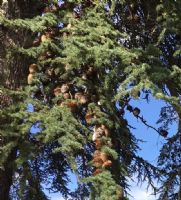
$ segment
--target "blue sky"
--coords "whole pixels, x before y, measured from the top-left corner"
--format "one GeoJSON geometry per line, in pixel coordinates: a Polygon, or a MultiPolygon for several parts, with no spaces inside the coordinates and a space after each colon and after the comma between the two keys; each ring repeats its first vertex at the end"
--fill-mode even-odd
{"type": "MultiPolygon", "coordinates": [[[[137,138],[141,139],[145,141],[144,143],[140,143],[141,150],[139,151],[139,155],[143,157],[146,160],[153,164],[156,164],[158,155],[161,147],[165,141],[166,140],[162,137],[155,131],[150,128],[148,128],[138,120],[130,113],[127,113],[126,116],[131,122],[131,125],[136,128],[133,132],[137,138]]],[[[148,123],[150,125],[158,129],[160,125],[156,123],[159,118],[160,110],[165,104],[164,102],[160,100],[151,98],[149,103],[148,104],[145,100],[137,101],[133,101],[133,105],[141,109],[141,114],[148,123]]],[[[134,197],[135,198],[130,198],[130,200],[156,200],[156,197],[153,195],[151,195],[153,191],[152,192],[150,188],[147,192],[146,185],[147,187],[146,183],[143,183],[142,186],[138,186],[136,182],[135,183],[131,183],[132,188],[132,192],[131,193],[134,197]]],[[[169,133],[168,137],[169,135],[170,137],[174,133],[177,128],[177,124],[172,124],[174,125],[170,126],[169,133]]]]}
{"type": "MultiPolygon", "coordinates": [[[[130,125],[137,128],[131,131],[135,134],[136,138],[141,139],[145,141],[144,143],[140,143],[141,150],[139,151],[139,155],[153,164],[156,164],[160,148],[165,141],[165,139],[161,137],[158,133],[150,128],[148,128],[143,124],[128,111],[127,113],[126,111],[126,118],[129,119],[130,125]]],[[[141,114],[148,123],[156,128],[160,127],[156,123],[159,117],[161,107],[162,107],[166,104],[162,101],[151,98],[149,103],[146,102],[146,100],[137,101],[135,100],[131,102],[131,106],[132,105],[141,109],[141,114]]],[[[151,189],[146,190],[146,182],[141,185],[137,185],[136,179],[135,177],[135,182],[130,182],[131,188],[131,195],[135,198],[130,198],[130,200],[156,200],[156,198],[152,193],[151,189]]],[[[51,200],[63,200],[63,199],[60,194],[50,194],[51,200]]],[[[177,124],[173,124],[170,128],[169,133],[169,135],[172,135],[177,128],[177,124]]],[[[72,175],[72,183],[70,183],[70,188],[75,187],[76,178],[72,175]]]]}

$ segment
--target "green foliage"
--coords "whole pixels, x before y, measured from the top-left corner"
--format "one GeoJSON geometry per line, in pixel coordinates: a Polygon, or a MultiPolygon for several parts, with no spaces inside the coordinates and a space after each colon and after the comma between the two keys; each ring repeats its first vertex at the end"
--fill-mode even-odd
{"type": "MultiPolygon", "coordinates": [[[[164,100],[172,105],[178,114],[180,113],[180,39],[176,38],[180,31],[180,1],[154,1],[151,6],[149,1],[138,2],[134,1],[78,1],[73,0],[63,2],[60,7],[56,1],[49,1],[39,7],[39,14],[32,17],[21,17],[22,12],[21,8],[15,17],[11,19],[0,15],[0,22],[5,30],[10,31],[7,38],[8,49],[4,64],[12,74],[21,71],[23,76],[18,78],[24,80],[27,76],[32,78],[28,85],[22,81],[22,85],[18,87],[10,86],[7,90],[7,85],[0,92],[0,134],[1,138],[0,155],[0,168],[4,170],[7,162],[10,162],[12,175],[19,174],[12,182],[15,188],[14,193],[21,199],[36,199],[43,200],[48,198],[43,194],[42,183],[51,185],[51,190],[61,192],[67,198],[72,196],[67,187],[69,170],[73,171],[77,176],[80,182],[77,191],[80,198],[86,198],[91,194],[91,200],[122,200],[127,198],[119,197],[119,190],[127,188],[127,176],[131,177],[137,172],[139,181],[144,181],[146,176],[150,185],[154,188],[152,177],[158,178],[157,169],[145,161],[137,155],[138,145],[137,140],[132,134],[124,119],[124,111],[128,104],[128,98],[140,99],[140,91],[150,91],[156,98],[164,100]],[[95,155],[96,151],[103,153],[110,159],[108,168],[104,166],[95,167],[95,155]],[[106,131],[103,136],[97,135],[95,141],[91,138],[97,129],[106,131]],[[28,72],[28,65],[34,63],[36,67],[33,72],[28,72]],[[68,86],[67,92],[62,92],[62,85],[68,86]],[[28,104],[33,106],[33,111],[27,110],[28,104]],[[102,172],[92,176],[97,168],[102,172]],[[95,144],[100,139],[101,147],[95,144]],[[23,38],[14,36],[23,34],[23,38]],[[36,127],[36,133],[31,129],[36,127]],[[14,157],[9,156],[14,152],[14,157]],[[83,103],[81,97],[85,98],[83,103]],[[45,180],[49,175],[49,180],[45,180]]],[[[161,153],[160,166],[164,165],[166,155],[165,148],[169,144],[165,144],[161,153]]],[[[163,180],[164,190],[160,192],[165,193],[165,184],[170,186],[170,171],[165,183],[163,180]]],[[[165,195],[160,195],[160,199],[164,199],[165,195]]],[[[173,190],[166,190],[173,194],[173,190]]],[[[170,144],[170,149],[175,148],[170,144]]],[[[171,188],[176,187],[172,183],[171,188]]]]}
{"type": "Polygon", "coordinates": [[[110,172],[106,171],[101,173],[95,177],[92,177],[88,180],[90,181],[94,184],[93,185],[91,196],[90,199],[93,200],[99,199],[102,200],[107,200],[109,199],[118,200],[119,198],[117,194],[117,190],[119,190],[118,186],[115,183],[110,172]]]}

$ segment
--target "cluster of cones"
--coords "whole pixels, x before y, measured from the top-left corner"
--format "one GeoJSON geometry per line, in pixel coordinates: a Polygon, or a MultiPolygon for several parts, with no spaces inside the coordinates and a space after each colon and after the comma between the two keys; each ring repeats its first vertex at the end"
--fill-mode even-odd
{"type": "Polygon", "coordinates": [[[28,84],[31,85],[33,83],[34,75],[37,71],[38,67],[37,64],[34,63],[30,65],[29,68],[29,73],[27,79],[28,84]]]}
{"type": "MultiPolygon", "coordinates": [[[[81,92],[77,92],[73,93],[71,89],[72,85],[68,83],[65,83],[59,86],[58,86],[54,89],[54,93],[55,97],[62,97],[62,100],[57,104],[61,107],[65,106],[69,108],[70,108],[71,112],[75,113],[79,105],[87,108],[88,104],[92,102],[97,102],[98,104],[98,99],[96,95],[94,95],[90,96],[90,94],[81,92]]],[[[102,137],[109,137],[110,135],[110,130],[106,125],[102,124],[98,125],[99,124],[95,125],[94,126],[93,131],[92,140],[95,144],[95,150],[92,161],[95,168],[93,175],[97,175],[97,174],[102,172],[103,169],[108,168],[112,166],[112,162],[109,157],[105,152],[101,151],[101,149],[106,143],[102,140],[102,137]]],[[[87,124],[91,124],[91,120],[97,118],[96,113],[96,112],[90,109],[87,109],[87,111],[85,114],[85,119],[87,123],[87,124]]],[[[110,148],[112,146],[111,141],[110,144],[107,144],[110,148]]]]}
{"type": "MultiPolygon", "coordinates": [[[[68,107],[72,113],[78,113],[80,107],[82,109],[86,112],[84,114],[85,122],[89,125],[93,126],[93,131],[92,140],[95,146],[95,150],[92,161],[94,168],[93,175],[95,176],[102,172],[106,169],[110,169],[112,167],[113,163],[112,159],[110,155],[103,150],[105,146],[113,147],[110,136],[110,128],[104,124],[97,124],[92,121],[97,119],[98,117],[95,110],[88,107],[89,103],[94,103],[100,106],[99,98],[95,91],[91,91],[80,89],[73,83],[69,81],[63,81],[60,83],[56,80],[56,84],[52,90],[53,95],[57,100],[56,102],[58,107],[68,107]]],[[[84,66],[78,73],[83,81],[90,81],[94,82],[96,78],[99,78],[98,71],[92,66],[84,66]]],[[[52,39],[56,34],[56,29],[50,28],[37,37],[33,42],[33,46],[38,46],[42,43],[52,39]]],[[[29,66],[28,84],[32,85],[35,74],[38,70],[38,65],[34,63],[29,66]]],[[[44,54],[39,57],[39,60],[43,60],[45,59],[52,58],[52,53],[47,50],[44,54]]],[[[48,67],[44,73],[50,77],[54,76],[54,67],[48,67]]],[[[57,12],[57,6],[53,6],[51,7],[46,7],[43,13],[52,12],[57,12]]],[[[117,192],[120,200],[123,196],[123,191],[121,187],[117,192]]],[[[71,69],[68,63],[64,67],[65,72],[71,70],[71,69]]],[[[67,25],[67,29],[71,29],[72,27],[70,23],[67,25]]],[[[62,37],[67,37],[71,34],[65,33],[62,37]]]]}
{"type": "Polygon", "coordinates": [[[73,92],[73,88],[71,92],[71,87],[72,89],[73,85],[68,83],[63,83],[63,84],[58,86],[55,88],[54,89],[54,96],[57,97],[62,97],[61,100],[57,101],[58,106],[62,107],[67,106],[69,109],[70,107],[71,112],[75,113],[79,105],[84,106],[85,106],[90,102],[90,98],[88,94],[84,92],[73,92]]]}
{"type": "MultiPolygon", "coordinates": [[[[95,176],[103,171],[103,169],[107,169],[111,167],[112,166],[112,162],[109,155],[102,150],[102,149],[105,145],[109,145],[107,146],[111,147],[113,146],[111,141],[104,141],[104,138],[109,138],[110,136],[110,131],[109,127],[103,124],[96,124],[95,126],[94,124],[93,130],[92,141],[94,142],[95,146],[95,151],[93,155],[93,159],[92,161],[95,168],[93,175],[95,176]]],[[[96,113],[95,111],[89,110],[86,113],[85,117],[86,121],[88,124],[92,122],[90,121],[97,118],[96,113]]]]}
{"type": "MultiPolygon", "coordinates": [[[[93,119],[97,118],[96,111],[91,110],[88,108],[88,104],[93,102],[99,105],[99,99],[97,95],[92,92],[84,90],[79,90],[74,84],[69,81],[65,81],[60,84],[58,84],[53,88],[53,92],[54,96],[58,99],[56,104],[61,107],[68,107],[72,113],[75,113],[78,109],[79,106],[84,107],[86,111],[85,116],[85,120],[87,124],[91,123],[93,119]]],[[[106,125],[102,124],[98,124],[94,125],[93,132],[92,140],[95,145],[95,150],[92,161],[95,168],[94,175],[95,175],[112,166],[112,162],[110,158],[106,153],[101,150],[104,145],[108,145],[111,146],[111,144],[107,144],[103,141],[103,137],[110,137],[110,129],[106,125]]],[[[53,39],[56,34],[56,28],[49,28],[36,38],[33,42],[33,46],[38,46],[42,43],[53,39]]],[[[82,68],[78,75],[81,75],[82,80],[94,81],[98,77],[98,73],[96,69],[92,66],[87,66],[82,68]]],[[[33,84],[34,75],[38,70],[38,65],[34,63],[29,66],[28,84],[33,84]]],[[[47,50],[44,54],[39,57],[39,60],[44,60],[52,57],[52,53],[47,50]]],[[[54,6],[44,8],[44,13],[51,12],[57,12],[58,8],[54,6]]],[[[45,73],[51,76],[54,70],[48,68],[45,73]]],[[[65,71],[69,71],[69,65],[64,65],[65,71]]],[[[67,29],[71,29],[72,27],[70,23],[67,25],[67,29]]],[[[66,37],[70,35],[65,33],[66,37]]]]}
{"type": "Polygon", "coordinates": [[[109,158],[109,157],[106,153],[101,151],[102,150],[96,150],[94,153],[92,163],[93,161],[93,166],[96,168],[94,172],[93,173],[94,176],[102,172],[104,170],[102,169],[108,168],[112,166],[112,162],[109,158]]]}
{"type": "Polygon", "coordinates": [[[93,173],[94,176],[102,172],[104,170],[102,169],[107,169],[111,167],[112,166],[112,162],[108,154],[103,151],[102,148],[104,145],[108,145],[110,148],[112,145],[112,143],[110,142],[106,144],[104,140],[103,141],[103,137],[109,137],[110,135],[110,129],[106,126],[102,124],[100,125],[95,125],[93,131],[94,131],[93,134],[92,140],[94,141],[95,145],[95,149],[96,149],[93,155],[93,160],[92,160],[94,168],[95,166],[95,171],[93,173]]]}
{"type": "MultiPolygon", "coordinates": [[[[55,30],[54,29],[50,29],[47,31],[45,31],[42,35],[37,37],[33,42],[33,46],[38,46],[41,44],[39,43],[45,42],[52,39],[55,34],[55,30]]],[[[29,85],[33,84],[34,76],[35,74],[38,70],[38,65],[34,63],[29,66],[29,73],[27,79],[27,81],[29,85]]],[[[40,56],[39,55],[39,60],[45,60],[52,57],[52,53],[48,51],[47,51],[44,53],[40,56]]],[[[51,69],[47,69],[47,75],[51,76],[52,74],[50,73],[52,73],[51,69]]]]}
{"type": "MultiPolygon", "coordinates": [[[[43,34],[37,36],[33,42],[33,44],[31,44],[35,47],[38,46],[42,43],[52,39],[57,33],[57,29],[55,28],[50,28],[46,30],[42,33],[43,34]]],[[[27,79],[27,81],[29,85],[33,84],[33,81],[35,73],[38,71],[38,67],[37,64],[34,63],[29,66],[29,73],[27,79]]],[[[60,7],[58,4],[52,4],[51,6],[47,6],[43,9],[43,13],[54,13],[58,11],[59,11],[60,7]]],[[[44,52],[39,58],[39,60],[45,60],[52,57],[52,53],[48,51],[44,52]]],[[[48,75],[52,74],[51,73],[51,71],[48,71],[48,75]]]]}

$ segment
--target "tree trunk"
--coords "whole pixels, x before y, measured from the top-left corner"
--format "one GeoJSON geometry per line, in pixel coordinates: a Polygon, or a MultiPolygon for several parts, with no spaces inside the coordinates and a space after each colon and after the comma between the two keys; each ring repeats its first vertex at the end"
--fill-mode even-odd
{"type": "Polygon", "coordinates": [[[0,169],[0,199],[3,200],[9,200],[10,198],[9,199],[9,194],[12,183],[13,172],[13,168],[12,161],[15,160],[17,152],[17,149],[13,149],[10,154],[5,163],[4,164],[4,169],[0,169]]]}
{"type": "MultiPolygon", "coordinates": [[[[14,30],[7,28],[0,24],[0,87],[7,88],[14,91],[18,89],[19,90],[27,84],[26,79],[28,72],[28,63],[31,63],[27,59],[22,56],[18,55],[14,55],[9,59],[7,55],[14,46],[16,45],[20,47],[30,47],[33,39],[31,33],[27,31],[14,30]]],[[[23,19],[28,18],[32,18],[37,15],[41,13],[41,9],[44,3],[34,0],[25,1],[23,0],[9,0],[7,1],[0,1],[0,14],[4,16],[9,19],[16,19],[20,18],[23,19]]],[[[10,200],[9,194],[13,179],[14,172],[14,168],[13,164],[16,158],[17,150],[17,146],[9,153],[7,160],[3,163],[1,163],[3,167],[0,168],[0,200],[10,200]]],[[[8,119],[6,124],[11,123],[8,119]]],[[[0,143],[1,146],[5,145],[5,143],[0,143]]],[[[14,104],[18,104],[18,102],[14,102],[14,104]]],[[[6,141],[6,145],[10,141],[6,141]]]]}
{"type": "MultiPolygon", "coordinates": [[[[11,55],[11,57],[9,60],[7,56],[15,45],[18,47],[22,47],[26,48],[31,47],[33,39],[31,32],[5,28],[2,24],[0,27],[0,84],[7,88],[13,89],[19,89],[26,84],[26,81],[28,73],[28,63],[30,63],[29,59],[26,58],[21,55],[15,54],[17,55],[11,55]]],[[[20,19],[31,18],[41,14],[44,4],[35,0],[24,1],[24,0],[10,0],[4,3],[0,8],[0,12],[2,12],[5,17],[12,20],[20,18],[20,19]]]]}

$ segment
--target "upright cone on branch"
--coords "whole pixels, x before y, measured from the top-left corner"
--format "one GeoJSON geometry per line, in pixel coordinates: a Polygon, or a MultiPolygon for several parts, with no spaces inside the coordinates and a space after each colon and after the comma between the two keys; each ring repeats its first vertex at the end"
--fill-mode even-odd
{"type": "Polygon", "coordinates": [[[29,67],[29,71],[31,74],[36,72],[37,70],[37,64],[31,64],[29,67]]]}
{"type": "Polygon", "coordinates": [[[92,119],[96,117],[95,113],[93,111],[89,110],[88,110],[85,115],[85,119],[88,124],[90,123],[92,119]]]}
{"type": "Polygon", "coordinates": [[[33,74],[29,74],[27,78],[27,81],[30,86],[33,82],[33,74]]]}
{"type": "Polygon", "coordinates": [[[56,97],[60,95],[61,95],[61,86],[60,88],[59,86],[54,89],[54,94],[56,97]]]}
{"type": "Polygon", "coordinates": [[[65,93],[69,91],[69,85],[67,84],[63,84],[61,87],[61,93],[65,93]]]}
{"type": "Polygon", "coordinates": [[[33,82],[34,74],[37,70],[38,67],[37,64],[33,63],[35,64],[31,64],[29,67],[29,74],[27,78],[27,81],[30,86],[33,82]]]}

